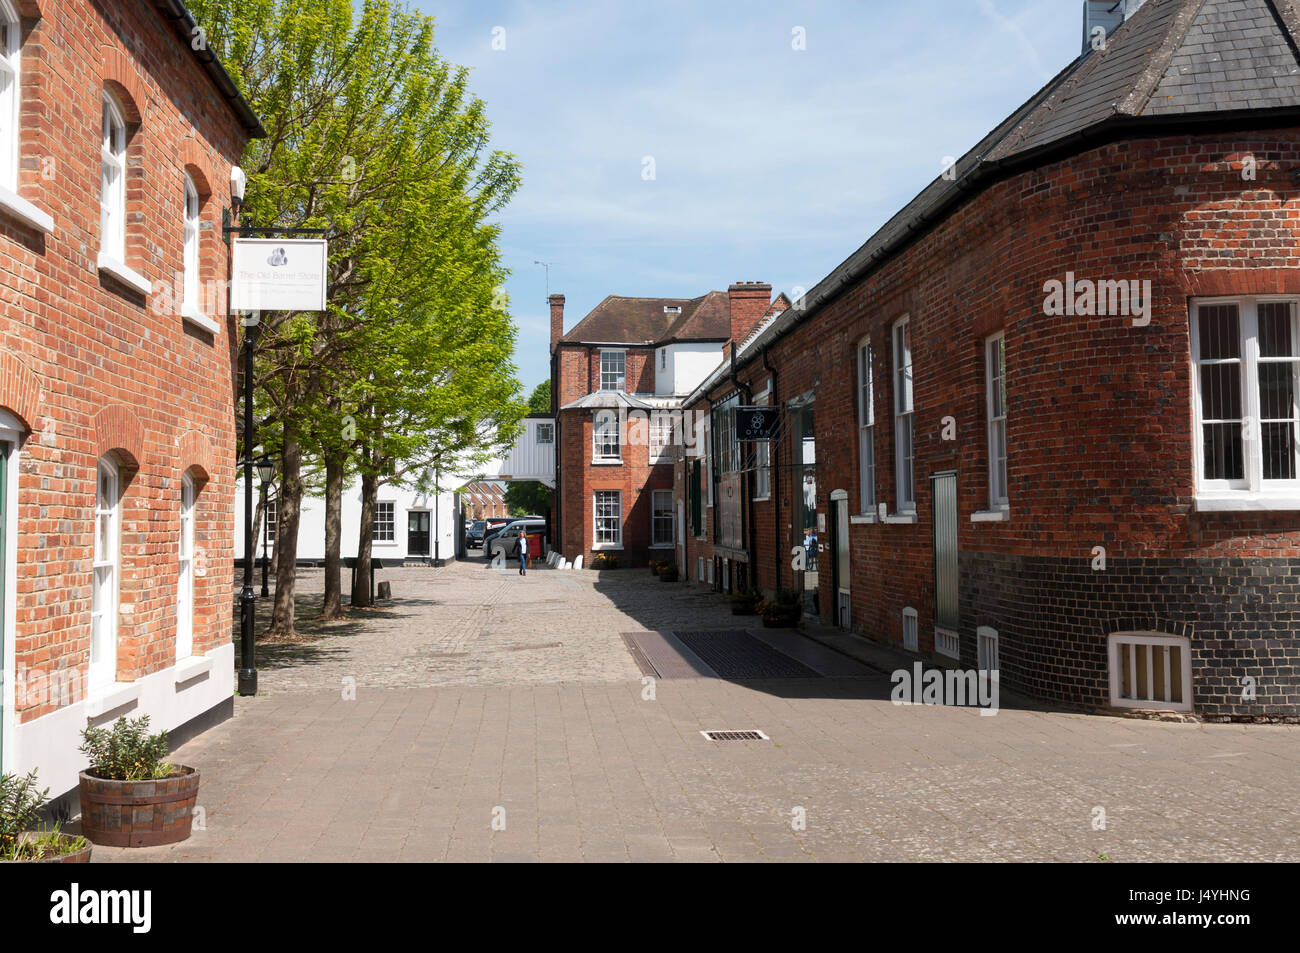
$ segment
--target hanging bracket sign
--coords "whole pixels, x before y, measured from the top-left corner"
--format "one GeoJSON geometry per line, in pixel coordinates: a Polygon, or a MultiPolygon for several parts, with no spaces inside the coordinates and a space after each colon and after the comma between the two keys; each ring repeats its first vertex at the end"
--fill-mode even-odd
{"type": "Polygon", "coordinates": [[[735,428],[739,441],[746,442],[774,439],[777,435],[780,419],[779,407],[758,406],[744,407],[735,407],[735,428]]]}
{"type": "Polygon", "coordinates": [[[236,312],[249,311],[326,311],[327,256],[328,251],[326,239],[236,238],[233,243],[231,274],[231,309],[236,312]]]}

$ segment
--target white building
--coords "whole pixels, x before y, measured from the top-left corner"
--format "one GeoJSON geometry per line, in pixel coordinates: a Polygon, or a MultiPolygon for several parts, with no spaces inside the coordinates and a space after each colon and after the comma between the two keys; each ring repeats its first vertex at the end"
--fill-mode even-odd
{"type": "MultiPolygon", "coordinates": [[[[458,551],[460,518],[464,509],[458,490],[471,483],[485,481],[538,481],[554,488],[554,418],[549,416],[529,416],[518,442],[503,458],[455,475],[441,474],[438,482],[445,488],[438,494],[426,494],[413,489],[392,485],[381,486],[377,499],[372,556],[386,564],[457,558],[465,553],[458,551]]],[[[297,562],[311,564],[325,561],[325,499],[315,495],[303,499],[298,537],[297,562]]],[[[341,555],[346,559],[356,557],[359,545],[362,493],[360,480],[343,490],[341,555]]],[[[244,493],[241,479],[236,497],[236,560],[244,558],[244,493]]],[[[258,531],[256,557],[261,559],[264,528],[269,556],[274,548],[276,509],[273,502],[268,507],[268,525],[258,531]]]]}

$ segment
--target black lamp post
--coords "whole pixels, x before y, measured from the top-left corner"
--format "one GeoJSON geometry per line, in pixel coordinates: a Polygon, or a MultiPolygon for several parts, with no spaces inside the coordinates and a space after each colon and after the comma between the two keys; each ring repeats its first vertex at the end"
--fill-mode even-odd
{"type": "Polygon", "coordinates": [[[262,535],[261,588],[260,597],[265,598],[269,597],[268,572],[269,567],[268,550],[268,536],[269,524],[267,502],[268,488],[274,476],[274,467],[270,458],[264,454],[255,462],[261,482],[262,535]]]}
{"type": "Polygon", "coordinates": [[[243,351],[244,415],[244,440],[243,477],[245,489],[245,537],[244,582],[239,595],[241,611],[241,664],[238,674],[238,691],[241,696],[252,696],[257,694],[257,676],[255,656],[256,595],[253,588],[254,556],[256,548],[253,500],[253,450],[255,443],[253,404],[253,358],[260,316],[253,312],[243,320],[245,332],[243,351]]]}

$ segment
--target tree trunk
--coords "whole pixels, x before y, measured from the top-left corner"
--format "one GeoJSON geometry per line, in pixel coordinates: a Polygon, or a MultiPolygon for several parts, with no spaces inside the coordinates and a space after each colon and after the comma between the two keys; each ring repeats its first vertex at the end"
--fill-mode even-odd
{"type": "Polygon", "coordinates": [[[280,493],[277,515],[276,570],[276,587],[271,627],[267,635],[278,638],[290,638],[296,635],[294,620],[294,604],[297,545],[303,487],[301,476],[302,450],[295,436],[286,425],[282,451],[280,493]]]}
{"type": "Polygon", "coordinates": [[[341,452],[326,454],[325,517],[325,570],[322,620],[328,621],[342,617],[341,598],[341,518],[344,471],[344,460],[341,452]]]}
{"type": "Polygon", "coordinates": [[[355,576],[352,590],[351,603],[354,608],[371,607],[370,579],[375,509],[379,486],[378,477],[367,473],[362,473],[362,501],[359,532],[359,540],[355,576]]]}

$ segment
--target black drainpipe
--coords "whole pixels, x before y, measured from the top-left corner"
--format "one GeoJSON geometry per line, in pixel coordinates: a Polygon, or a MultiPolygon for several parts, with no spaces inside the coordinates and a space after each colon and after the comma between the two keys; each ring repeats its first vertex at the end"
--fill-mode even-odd
{"type": "MultiPolygon", "coordinates": [[[[781,547],[779,530],[780,510],[780,467],[777,461],[778,441],[772,440],[769,444],[769,459],[772,485],[771,494],[773,510],[775,587],[779,590],[781,586],[781,547]]],[[[762,349],[763,366],[770,376],[769,393],[769,406],[779,408],[780,404],[777,398],[777,371],[769,365],[767,348],[762,349]]]]}

